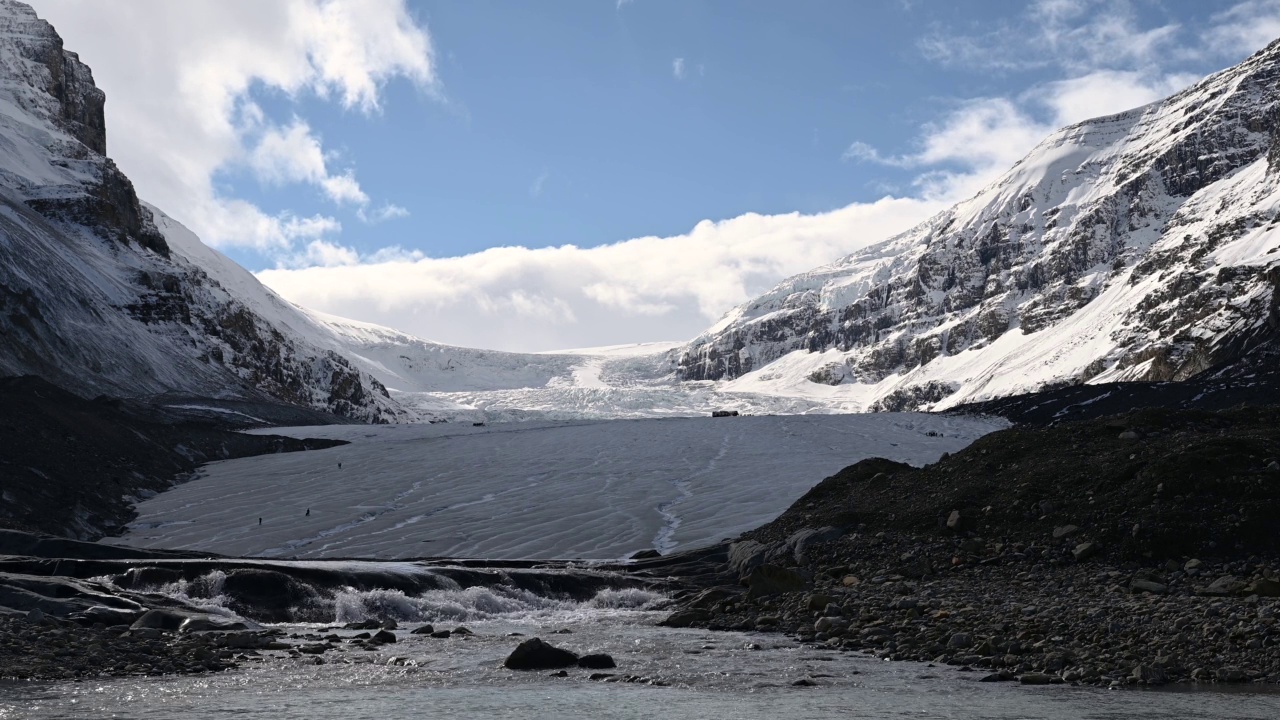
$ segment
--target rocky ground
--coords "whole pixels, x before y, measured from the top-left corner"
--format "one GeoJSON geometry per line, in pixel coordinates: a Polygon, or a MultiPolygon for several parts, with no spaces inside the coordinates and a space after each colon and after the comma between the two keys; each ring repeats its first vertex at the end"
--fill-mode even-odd
{"type": "MultiPolygon", "coordinates": [[[[355,623],[304,633],[287,633],[281,630],[191,617],[187,614],[153,610],[130,625],[80,624],[34,612],[23,615],[0,616],[0,680],[60,680],[141,675],[185,674],[222,671],[250,663],[273,662],[305,662],[318,665],[333,661],[355,663],[404,664],[409,661],[394,654],[397,638],[395,621],[355,623]]],[[[412,632],[434,638],[461,637],[472,634],[464,627],[437,630],[428,625],[417,628],[412,632]]]]}
{"type": "Polygon", "coordinates": [[[963,451],[920,470],[880,459],[861,462],[822,482],[773,523],[746,534],[730,547],[726,585],[689,595],[668,622],[673,625],[772,630],[889,659],[938,662],[974,668],[989,679],[1122,685],[1189,681],[1280,682],[1280,438],[1280,410],[1265,406],[1218,412],[1150,410],[1048,427],[1020,427],[987,436],[963,451]]]}
{"type": "Polygon", "coordinates": [[[317,424],[337,419],[317,412],[264,403],[232,402],[191,398],[175,398],[153,402],[129,401],[103,397],[88,401],[36,377],[0,377],[0,485],[4,492],[0,508],[0,527],[92,540],[116,533],[136,516],[131,503],[169,488],[207,461],[269,453],[329,447],[342,442],[242,434],[231,430],[266,424],[265,417],[280,424],[317,424]],[[202,412],[184,408],[220,408],[202,412]]]}

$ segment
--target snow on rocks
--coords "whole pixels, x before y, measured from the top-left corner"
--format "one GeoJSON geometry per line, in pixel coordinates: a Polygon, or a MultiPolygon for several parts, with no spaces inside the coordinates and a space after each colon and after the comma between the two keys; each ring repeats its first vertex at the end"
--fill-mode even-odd
{"type": "Polygon", "coordinates": [[[1280,144],[1276,121],[1280,101],[1280,41],[1245,61],[1159,103],[1067,127],[1053,134],[991,186],[906,233],[789,280],[736,310],[681,351],[678,376],[686,380],[729,380],[731,390],[839,399],[860,409],[936,409],[1068,383],[1182,379],[1239,354],[1265,329],[1277,280],[1280,144]]]}

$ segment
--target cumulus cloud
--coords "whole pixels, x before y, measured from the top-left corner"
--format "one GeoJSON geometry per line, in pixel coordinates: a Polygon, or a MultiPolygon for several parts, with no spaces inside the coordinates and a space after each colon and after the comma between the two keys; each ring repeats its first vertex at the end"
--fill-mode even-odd
{"type": "Polygon", "coordinates": [[[674,77],[678,80],[683,80],[686,76],[685,60],[681,56],[672,60],[672,72],[674,77]]]}
{"type": "Polygon", "coordinates": [[[458,344],[514,350],[541,350],[695,336],[730,308],[769,288],[783,277],[821,265],[909,227],[946,206],[948,200],[886,198],[873,203],[858,203],[824,214],[745,215],[720,222],[702,221],[685,235],[643,237],[589,249],[569,245],[549,248],[501,247],[462,257],[432,258],[419,256],[361,257],[357,265],[348,263],[351,255],[328,250],[331,267],[281,268],[258,273],[261,280],[294,302],[324,311],[392,326],[421,336],[458,344]]]}
{"type": "Polygon", "coordinates": [[[1154,102],[1198,81],[1201,75],[1177,69],[1179,63],[1192,58],[1229,57],[1234,60],[1266,43],[1280,31],[1280,0],[1249,0],[1213,16],[1210,27],[1196,32],[1173,23],[1143,29],[1130,3],[1098,0],[1040,0],[1028,6],[1024,13],[978,35],[968,35],[953,28],[937,27],[918,42],[923,56],[944,65],[987,71],[1010,71],[1055,68],[1065,77],[1033,85],[1013,96],[971,98],[956,101],[938,120],[924,124],[912,148],[897,155],[855,140],[842,154],[843,160],[919,170],[913,182],[917,193],[925,198],[961,197],[978,191],[1057,128],[1154,102]]]}
{"type": "Polygon", "coordinates": [[[104,3],[93,0],[32,0],[37,12],[55,25],[67,44],[95,69],[95,79],[106,92],[109,152],[145,197],[186,223],[211,245],[252,247],[271,253],[287,252],[295,242],[340,230],[340,223],[325,214],[301,219],[288,212],[271,214],[242,199],[226,195],[215,178],[221,173],[246,169],[267,183],[307,183],[335,204],[362,207],[370,203],[351,169],[332,170],[333,158],[303,119],[271,120],[253,100],[256,92],[277,92],[293,97],[309,93],[361,114],[379,112],[383,86],[401,78],[432,94],[440,91],[428,30],[410,15],[403,0],[186,0],[136,0],[126,3],[104,3]]]}

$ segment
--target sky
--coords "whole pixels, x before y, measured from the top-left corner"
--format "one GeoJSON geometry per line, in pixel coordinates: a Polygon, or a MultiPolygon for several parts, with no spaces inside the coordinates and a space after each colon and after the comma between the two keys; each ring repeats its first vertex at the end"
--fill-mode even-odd
{"type": "Polygon", "coordinates": [[[394,327],[430,340],[474,347],[528,351],[693,338],[728,311],[784,279],[901,232],[983,187],[1061,125],[1150,103],[1240,61],[1280,35],[1280,0],[793,0],[564,0],[556,2],[481,0],[29,0],[91,68],[106,97],[108,153],[149,200],[293,302],[329,313],[394,327]]]}

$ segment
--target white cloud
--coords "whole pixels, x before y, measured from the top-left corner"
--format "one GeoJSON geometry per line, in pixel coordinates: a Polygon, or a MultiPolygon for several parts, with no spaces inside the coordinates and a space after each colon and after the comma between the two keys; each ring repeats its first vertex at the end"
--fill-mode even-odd
{"type": "Polygon", "coordinates": [[[324,216],[300,220],[289,213],[270,214],[243,199],[226,195],[214,178],[220,173],[245,167],[268,182],[312,184],[334,203],[362,206],[369,202],[351,170],[332,172],[330,158],[303,119],[273,122],[253,100],[253,93],[313,94],[364,114],[380,111],[383,86],[400,77],[429,93],[439,93],[430,35],[409,13],[403,0],[183,0],[136,0],[126,3],[104,3],[93,0],[33,0],[33,5],[94,70],[97,83],[107,94],[108,150],[145,198],[186,223],[211,245],[253,247],[269,253],[286,253],[294,241],[340,230],[339,222],[324,216]]]}
{"type": "Polygon", "coordinates": [[[359,208],[356,214],[359,219],[367,224],[376,224],[393,219],[407,217],[411,214],[406,208],[390,203],[386,203],[371,211],[363,207],[359,208]]]}
{"type": "Polygon", "coordinates": [[[673,76],[678,80],[683,80],[686,76],[685,60],[681,56],[672,60],[672,68],[673,76]]]}
{"type": "Polygon", "coordinates": [[[546,182],[549,178],[549,172],[545,170],[539,174],[531,184],[528,192],[529,192],[530,197],[536,198],[542,195],[546,182]]]}
{"type": "Polygon", "coordinates": [[[668,237],[643,237],[594,248],[566,246],[548,248],[502,247],[460,257],[385,256],[360,258],[360,264],[299,269],[285,267],[260,273],[259,278],[290,300],[316,309],[392,326],[425,337],[458,344],[514,350],[537,350],[695,336],[730,308],[773,286],[782,277],[816,267],[908,228],[951,203],[951,199],[884,199],[871,203],[857,203],[824,214],[745,215],[719,222],[703,221],[686,234],[668,237]]]}
{"type": "Polygon", "coordinates": [[[1215,15],[1212,24],[1202,35],[1204,43],[1219,52],[1240,53],[1252,52],[1280,38],[1280,0],[1248,0],[1215,15]]]}
{"type": "Polygon", "coordinates": [[[350,203],[363,206],[369,202],[368,196],[364,193],[350,170],[340,174],[331,174],[327,167],[327,159],[319,140],[305,121],[295,118],[288,127],[270,127],[263,133],[249,155],[249,165],[260,180],[273,184],[307,183],[317,186],[335,203],[350,203]]]}

